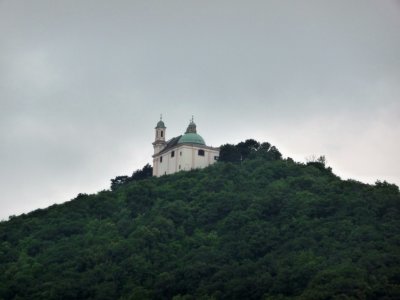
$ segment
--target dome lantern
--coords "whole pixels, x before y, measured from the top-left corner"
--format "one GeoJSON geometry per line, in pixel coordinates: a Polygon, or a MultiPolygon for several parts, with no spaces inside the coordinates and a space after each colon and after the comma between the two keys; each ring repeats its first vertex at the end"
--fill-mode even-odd
{"type": "Polygon", "coordinates": [[[195,134],[197,133],[196,124],[194,122],[193,117],[192,115],[192,119],[191,119],[186,131],[185,134],[190,133],[195,133],[195,134]]]}
{"type": "Polygon", "coordinates": [[[193,117],[193,115],[191,120],[184,135],[182,135],[178,142],[178,144],[186,143],[191,144],[196,144],[205,145],[205,142],[203,138],[198,134],[197,133],[196,125],[194,122],[193,117]]]}

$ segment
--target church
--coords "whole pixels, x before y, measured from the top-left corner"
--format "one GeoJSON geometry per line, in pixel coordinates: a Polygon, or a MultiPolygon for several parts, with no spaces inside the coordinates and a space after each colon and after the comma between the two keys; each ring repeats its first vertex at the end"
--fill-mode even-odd
{"type": "Polygon", "coordinates": [[[153,175],[158,177],[163,175],[172,174],[180,171],[206,167],[214,163],[218,160],[219,152],[219,148],[210,147],[206,145],[204,139],[197,133],[196,124],[193,122],[193,116],[184,134],[170,139],[166,141],[166,127],[161,117],[155,128],[155,141],[152,143],[154,148],[153,163],[153,175]]]}

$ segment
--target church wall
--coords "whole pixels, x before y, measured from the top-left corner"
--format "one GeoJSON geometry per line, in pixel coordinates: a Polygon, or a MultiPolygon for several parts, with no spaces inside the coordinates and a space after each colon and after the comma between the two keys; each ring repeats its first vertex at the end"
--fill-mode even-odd
{"type": "Polygon", "coordinates": [[[153,161],[153,175],[157,176],[161,176],[167,174],[172,174],[182,170],[189,170],[197,168],[203,168],[207,166],[216,162],[215,157],[219,155],[219,151],[205,147],[201,147],[189,145],[182,145],[166,152],[159,156],[156,156],[153,161]],[[204,156],[199,155],[199,150],[204,151],[204,156]],[[171,157],[171,152],[174,151],[174,157],[171,157]],[[160,162],[160,156],[162,156],[162,162],[160,162]]]}
{"type": "Polygon", "coordinates": [[[171,152],[173,151],[169,151],[161,155],[156,157],[157,169],[155,176],[160,176],[173,173],[176,172],[174,168],[174,167],[176,163],[176,156],[172,158],[171,157],[171,152]],[[162,157],[162,161],[160,161],[160,157],[162,157]]]}

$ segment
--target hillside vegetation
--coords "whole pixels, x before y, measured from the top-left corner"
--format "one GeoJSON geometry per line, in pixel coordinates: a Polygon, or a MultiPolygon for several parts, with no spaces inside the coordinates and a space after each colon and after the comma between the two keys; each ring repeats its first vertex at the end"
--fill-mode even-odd
{"type": "MultiPolygon", "coordinates": [[[[282,299],[400,299],[400,194],[397,186],[383,182],[370,185],[351,180],[343,181],[325,166],[323,159],[305,164],[297,163],[290,159],[282,159],[278,150],[266,143],[260,144],[249,140],[238,145],[224,145],[221,149],[221,161],[208,168],[156,178],[144,176],[138,171],[135,178],[121,177],[114,179],[112,190],[92,195],[81,194],[72,201],[13,218],[0,224],[0,299],[282,299]]],[[[145,175],[150,171],[144,167],[145,175]]]]}

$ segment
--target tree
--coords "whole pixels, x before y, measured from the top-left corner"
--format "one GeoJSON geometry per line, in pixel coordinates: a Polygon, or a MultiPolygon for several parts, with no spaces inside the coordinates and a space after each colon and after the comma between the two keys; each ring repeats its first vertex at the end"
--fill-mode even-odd
{"type": "Polygon", "coordinates": [[[146,164],[141,170],[138,170],[133,173],[131,177],[132,180],[142,180],[148,178],[152,176],[153,169],[151,165],[150,164],[146,164]]]}
{"type": "Polygon", "coordinates": [[[236,145],[236,147],[239,151],[241,155],[241,159],[243,160],[247,159],[259,149],[260,145],[260,143],[253,139],[248,139],[244,142],[241,142],[236,145]]]}
{"type": "Polygon", "coordinates": [[[324,170],[326,166],[326,159],[324,155],[317,157],[314,154],[309,156],[306,159],[306,164],[312,166],[313,166],[321,170],[324,170]]]}
{"type": "Polygon", "coordinates": [[[149,164],[146,164],[143,168],[135,171],[130,177],[125,175],[123,176],[117,176],[116,178],[112,179],[111,180],[111,190],[113,191],[117,189],[119,187],[129,182],[141,180],[151,177],[152,177],[153,169],[149,164]]]}
{"type": "Polygon", "coordinates": [[[123,176],[118,176],[113,179],[111,179],[111,190],[113,191],[127,182],[128,182],[129,178],[129,177],[125,175],[123,176]]]}
{"type": "Polygon", "coordinates": [[[267,142],[260,143],[253,139],[248,139],[244,142],[241,142],[236,145],[230,144],[225,144],[220,147],[220,156],[219,161],[228,162],[238,162],[249,159],[260,158],[267,160],[278,160],[282,159],[282,155],[278,149],[274,146],[271,147],[271,144],[267,142]]]}
{"type": "Polygon", "coordinates": [[[280,160],[282,157],[282,155],[278,149],[274,146],[272,146],[268,152],[269,154],[269,159],[272,160],[280,160]]]}
{"type": "MultiPolygon", "coordinates": [[[[90,195],[82,194],[68,202],[16,217],[0,223],[0,299],[269,299],[398,299],[400,271],[400,192],[396,185],[379,181],[374,186],[351,180],[344,181],[327,170],[289,160],[280,160],[280,152],[268,143],[257,144],[253,139],[230,146],[231,154],[246,156],[244,163],[219,162],[207,168],[190,172],[180,172],[162,177],[151,177],[151,167],[147,165],[131,175],[114,178],[118,190],[104,191],[90,195]]],[[[316,158],[312,163],[323,165],[324,160],[316,158]]]]}
{"type": "Polygon", "coordinates": [[[220,147],[219,161],[228,162],[240,162],[241,158],[241,154],[239,150],[235,145],[229,144],[225,144],[220,147]]]}

